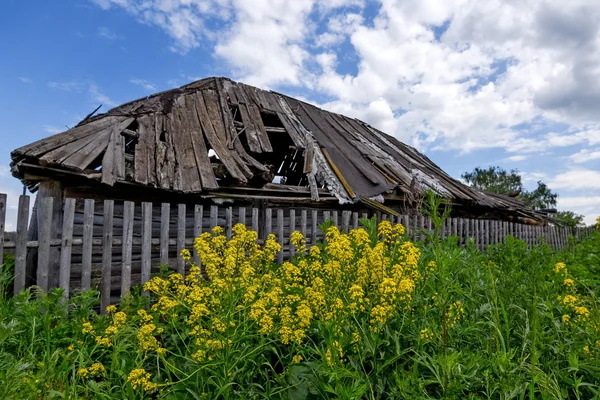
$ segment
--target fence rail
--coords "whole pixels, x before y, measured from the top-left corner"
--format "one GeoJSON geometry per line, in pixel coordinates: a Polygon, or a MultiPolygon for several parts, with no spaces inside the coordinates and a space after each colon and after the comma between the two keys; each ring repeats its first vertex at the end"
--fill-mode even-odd
{"type": "MultiPolygon", "coordinates": [[[[133,285],[145,283],[161,265],[167,265],[181,273],[185,273],[185,264],[178,255],[184,247],[193,250],[193,238],[218,225],[223,227],[227,237],[231,237],[233,224],[240,223],[259,232],[259,240],[263,240],[272,232],[284,248],[278,255],[279,263],[293,255],[294,249],[288,243],[292,232],[298,229],[306,238],[309,246],[324,238],[318,227],[324,220],[330,220],[344,232],[359,226],[359,220],[373,215],[345,210],[298,208],[254,208],[207,205],[134,203],[109,200],[100,201],[68,198],[57,205],[53,197],[39,198],[29,227],[30,197],[24,195],[19,198],[16,233],[5,233],[6,195],[0,193],[0,264],[3,260],[4,251],[15,252],[14,292],[19,292],[30,284],[36,284],[45,290],[57,286],[63,288],[67,297],[72,290],[94,288],[100,290],[103,308],[128,292],[133,285]]],[[[568,236],[574,236],[578,241],[591,234],[591,228],[578,228],[572,231],[565,227],[524,225],[505,221],[448,218],[440,232],[441,237],[456,236],[460,245],[465,245],[469,239],[482,251],[492,244],[503,242],[508,234],[534,245],[544,242],[559,249],[568,244],[568,236]]],[[[394,216],[376,213],[378,220],[387,220],[405,225],[408,236],[415,240],[423,239],[426,232],[433,230],[430,218],[417,215],[394,216]]],[[[198,255],[194,253],[194,261],[198,262],[198,255]]]]}

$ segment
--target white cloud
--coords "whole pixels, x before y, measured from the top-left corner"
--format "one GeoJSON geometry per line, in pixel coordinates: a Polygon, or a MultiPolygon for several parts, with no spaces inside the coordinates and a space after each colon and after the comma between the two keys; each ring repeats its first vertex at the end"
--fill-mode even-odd
{"type": "Polygon", "coordinates": [[[93,101],[98,102],[105,106],[113,107],[117,105],[117,103],[111,99],[111,98],[104,94],[101,90],[97,85],[92,83],[88,88],[88,94],[93,101]]]}
{"type": "Polygon", "coordinates": [[[33,80],[27,77],[18,77],[19,80],[24,83],[28,84],[32,84],[33,82],[33,80]]]}
{"type": "Polygon", "coordinates": [[[548,182],[548,186],[553,189],[580,189],[585,190],[600,189],[600,171],[585,169],[572,169],[558,174],[548,182]]]}
{"type": "Polygon", "coordinates": [[[140,86],[146,90],[149,91],[153,92],[157,90],[156,86],[152,83],[146,80],[140,79],[131,79],[129,82],[136,85],[140,86]]]}
{"type": "Polygon", "coordinates": [[[516,156],[511,156],[504,159],[503,161],[512,162],[518,162],[523,161],[527,159],[527,156],[523,155],[514,155],[516,156]]]}
{"type": "Polygon", "coordinates": [[[103,9],[116,7],[126,10],[141,22],[158,27],[172,38],[175,50],[184,53],[201,46],[213,46],[214,54],[232,68],[234,78],[263,87],[298,85],[330,97],[325,107],[366,119],[372,124],[422,148],[433,148],[464,153],[484,148],[501,148],[520,155],[546,151],[555,148],[600,143],[600,115],[596,110],[600,100],[600,27],[600,3],[581,0],[569,2],[478,0],[420,1],[381,0],[368,3],[370,10],[379,9],[374,19],[367,18],[365,1],[337,0],[333,2],[266,0],[92,0],[103,9]],[[357,60],[357,73],[340,73],[348,59],[348,46],[336,46],[347,39],[357,60]]]}
{"type": "Polygon", "coordinates": [[[594,160],[600,159],[600,149],[591,150],[589,149],[583,149],[578,152],[571,155],[569,158],[572,162],[577,163],[582,163],[594,160]]]}
{"type": "Polygon", "coordinates": [[[110,98],[110,97],[103,93],[99,86],[94,82],[75,80],[63,82],[50,81],[46,84],[53,89],[82,94],[86,94],[92,102],[96,103],[98,102],[106,106],[113,107],[118,104],[110,98]]]}

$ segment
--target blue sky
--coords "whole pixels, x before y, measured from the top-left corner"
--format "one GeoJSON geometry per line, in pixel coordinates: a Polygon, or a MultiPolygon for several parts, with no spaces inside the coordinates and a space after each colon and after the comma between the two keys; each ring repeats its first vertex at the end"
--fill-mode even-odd
{"type": "Polygon", "coordinates": [[[62,1],[4,0],[0,9],[0,118],[5,146],[0,155],[0,191],[9,193],[13,205],[22,186],[9,174],[10,150],[72,126],[101,103],[104,111],[124,102],[208,76],[226,76],[265,88],[270,88],[311,101],[326,108],[360,118],[417,147],[454,177],[477,166],[499,165],[509,169],[518,168],[531,189],[540,178],[559,194],[559,208],[576,210],[591,222],[600,212],[600,69],[600,35],[596,21],[600,19],[600,5],[593,1],[553,2],[524,1],[518,6],[495,0],[410,1],[376,0],[285,1],[281,0],[69,0],[62,1]]]}

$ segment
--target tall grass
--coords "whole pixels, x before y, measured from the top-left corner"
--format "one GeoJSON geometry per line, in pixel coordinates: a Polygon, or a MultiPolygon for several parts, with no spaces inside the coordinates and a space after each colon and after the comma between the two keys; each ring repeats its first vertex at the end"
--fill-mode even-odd
{"type": "MultiPolygon", "coordinates": [[[[272,261],[278,247],[274,241],[262,248],[254,244],[252,234],[238,232],[239,242],[226,242],[218,232],[197,241],[208,281],[166,274],[145,287],[152,293],[143,296],[140,288],[107,315],[98,315],[98,292],[89,291],[76,294],[65,304],[58,289],[45,294],[32,287],[14,297],[5,294],[0,301],[0,398],[29,399],[70,398],[158,398],[165,399],[190,398],[381,399],[597,399],[600,382],[600,316],[598,294],[600,274],[600,233],[559,253],[544,245],[531,248],[512,237],[482,253],[471,244],[459,248],[456,237],[413,244],[392,227],[376,227],[365,221],[368,230],[363,234],[342,235],[326,225],[328,241],[281,267],[272,261]],[[380,275],[371,275],[378,265],[383,269],[380,275]]],[[[302,254],[303,240],[296,235],[295,242],[302,254]]]]}

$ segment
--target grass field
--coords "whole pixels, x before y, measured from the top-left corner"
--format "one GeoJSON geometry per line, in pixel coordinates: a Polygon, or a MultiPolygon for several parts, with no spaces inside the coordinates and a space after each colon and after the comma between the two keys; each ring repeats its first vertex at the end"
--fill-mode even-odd
{"type": "MultiPolygon", "coordinates": [[[[0,299],[0,398],[31,399],[61,398],[110,399],[175,398],[311,399],[330,398],[353,399],[597,399],[600,382],[600,318],[598,295],[600,271],[600,233],[557,253],[545,245],[528,249],[526,244],[511,238],[483,254],[472,245],[462,249],[453,238],[414,244],[405,238],[403,227],[364,221],[367,227],[344,234],[326,225],[327,241],[308,250],[300,233],[292,236],[299,256],[279,266],[274,261],[279,245],[272,236],[263,247],[256,245],[256,233],[236,225],[234,237],[228,242],[219,230],[201,235],[194,244],[203,261],[203,271],[193,265],[187,277],[166,273],[146,283],[147,296],[138,291],[102,316],[97,313],[98,293],[78,293],[67,302],[61,302],[59,289],[47,294],[30,289],[12,298],[0,299]]],[[[2,284],[10,284],[6,273],[2,284]]]]}

